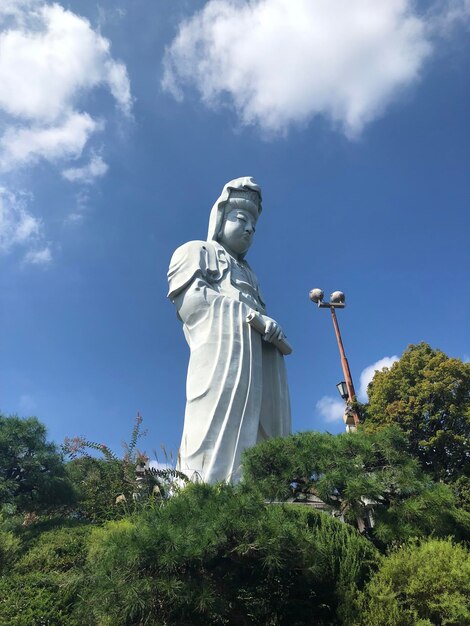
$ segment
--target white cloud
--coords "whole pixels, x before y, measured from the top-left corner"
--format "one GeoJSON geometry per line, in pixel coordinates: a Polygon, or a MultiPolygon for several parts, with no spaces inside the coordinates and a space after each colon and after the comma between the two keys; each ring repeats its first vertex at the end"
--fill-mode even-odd
{"type": "Polygon", "coordinates": [[[323,396],[316,404],[316,409],[319,414],[323,417],[326,422],[331,422],[342,421],[344,416],[345,410],[345,405],[344,401],[333,398],[329,396],[323,396]]]}
{"type": "Polygon", "coordinates": [[[132,99],[129,80],[126,68],[123,64],[114,62],[114,61],[108,59],[105,64],[105,68],[107,75],[107,81],[112,94],[119,104],[122,111],[127,115],[131,115],[132,103],[132,99]]]}
{"type": "Polygon", "coordinates": [[[42,220],[34,216],[28,211],[26,194],[15,194],[0,186],[0,253],[7,254],[16,249],[21,249],[25,252],[23,261],[28,264],[48,264],[52,259],[52,254],[49,245],[45,244],[42,220]]]}
{"type": "Polygon", "coordinates": [[[42,120],[51,122],[70,110],[81,93],[102,83],[107,85],[123,111],[129,113],[132,104],[126,68],[111,58],[109,41],[94,31],[86,19],[56,4],[51,5],[37,2],[34,10],[25,10],[17,20],[16,26],[4,30],[0,36],[0,107],[9,114],[37,121],[42,120]]]}
{"type": "Polygon", "coordinates": [[[172,469],[173,467],[172,465],[166,462],[165,463],[157,461],[158,460],[150,460],[148,463],[149,467],[156,470],[161,470],[172,469]]]}
{"type": "Polygon", "coordinates": [[[105,175],[109,168],[100,155],[93,154],[88,164],[82,167],[72,168],[67,169],[62,172],[63,177],[72,182],[92,183],[97,178],[105,175]]]}
{"type": "Polygon", "coordinates": [[[399,360],[399,356],[394,355],[390,357],[384,357],[371,365],[365,368],[362,372],[360,376],[360,381],[359,398],[362,402],[366,402],[368,398],[367,389],[369,384],[372,380],[374,376],[376,371],[381,371],[384,367],[390,368],[395,362],[399,360]]]}
{"type": "MultiPolygon", "coordinates": [[[[243,124],[254,124],[268,132],[285,132],[292,124],[305,123],[315,116],[323,116],[339,127],[350,137],[358,135],[366,124],[376,118],[404,89],[418,80],[424,61],[432,53],[433,39],[431,16],[420,16],[414,12],[415,3],[411,0],[279,0],[209,0],[201,10],[181,23],[178,34],[166,51],[163,87],[181,100],[184,86],[193,86],[210,108],[228,104],[234,107],[243,124]]],[[[459,7],[468,7],[468,0],[460,0],[459,7]]]]}
{"type": "Polygon", "coordinates": [[[29,251],[25,254],[24,258],[24,262],[28,264],[39,265],[45,265],[49,264],[52,260],[52,253],[50,248],[48,245],[43,248],[29,251]]]}
{"type": "Polygon", "coordinates": [[[438,35],[447,36],[452,35],[454,28],[462,23],[467,23],[470,19],[470,0],[447,0],[446,2],[437,4],[432,15],[433,27],[438,35]]]}
{"type": "Polygon", "coordinates": [[[51,4],[35,0],[13,2],[9,0],[0,10],[0,17],[10,16],[4,22],[0,34],[0,109],[7,117],[7,128],[0,140],[0,163],[4,170],[31,163],[42,157],[51,161],[75,159],[79,157],[92,134],[103,128],[103,124],[93,119],[83,108],[85,97],[92,89],[101,85],[107,86],[124,115],[130,115],[132,104],[129,81],[125,66],[111,57],[109,41],[93,30],[89,21],[56,3],[51,4]]]}
{"type": "MultiPolygon", "coordinates": [[[[108,167],[102,158],[92,151],[88,165],[81,167],[70,167],[70,162],[80,158],[94,135],[103,130],[106,105],[101,99],[93,104],[102,108],[98,114],[87,111],[87,97],[96,88],[105,87],[111,94],[120,112],[127,116],[131,116],[132,102],[129,79],[125,65],[112,57],[110,42],[91,26],[88,20],[55,2],[44,0],[0,0],[0,112],[3,129],[0,135],[0,171],[8,172],[46,160],[60,167],[66,179],[88,184],[105,173],[108,167]]],[[[1,197],[0,248],[5,254],[22,245],[25,249],[24,262],[37,265],[47,265],[52,260],[51,247],[45,240],[43,221],[32,215],[18,195],[13,196],[4,191],[1,197]]]]}
{"type": "Polygon", "coordinates": [[[69,225],[75,225],[83,221],[84,217],[83,213],[77,212],[79,211],[75,211],[67,215],[67,216],[64,220],[64,224],[69,225]]]}
{"type": "Polygon", "coordinates": [[[37,0],[2,0],[0,7],[0,19],[10,16],[20,16],[25,10],[30,8],[37,4],[37,0]]]}
{"type": "Polygon", "coordinates": [[[25,198],[14,194],[0,186],[0,251],[7,254],[14,246],[28,244],[34,241],[41,236],[42,226],[42,222],[27,211],[25,198]]]}
{"type": "Polygon", "coordinates": [[[44,126],[11,126],[0,139],[0,165],[3,170],[10,170],[19,165],[30,163],[42,158],[52,162],[66,159],[76,159],[81,155],[84,147],[90,135],[104,126],[100,123],[95,121],[86,113],[72,113],[58,125],[44,126]]]}

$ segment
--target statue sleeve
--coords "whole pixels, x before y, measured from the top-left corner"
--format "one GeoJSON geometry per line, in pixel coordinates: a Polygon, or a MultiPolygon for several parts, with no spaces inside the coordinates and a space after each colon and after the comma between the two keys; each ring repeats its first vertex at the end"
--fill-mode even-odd
{"type": "MultiPolygon", "coordinates": [[[[194,241],[185,244],[176,250],[171,260],[168,274],[169,288],[168,296],[176,307],[178,318],[187,325],[193,325],[206,316],[209,309],[218,301],[220,306],[222,301],[231,300],[228,296],[220,294],[217,284],[228,269],[228,263],[223,248],[212,244],[212,242],[194,241]]],[[[251,310],[247,304],[240,303],[242,312],[245,318],[251,310]]]]}
{"type": "Polygon", "coordinates": [[[168,274],[168,278],[169,288],[168,297],[172,300],[188,287],[197,276],[208,282],[220,279],[221,275],[220,264],[216,251],[210,242],[198,241],[191,241],[178,248],[174,253],[171,259],[168,274]]]}

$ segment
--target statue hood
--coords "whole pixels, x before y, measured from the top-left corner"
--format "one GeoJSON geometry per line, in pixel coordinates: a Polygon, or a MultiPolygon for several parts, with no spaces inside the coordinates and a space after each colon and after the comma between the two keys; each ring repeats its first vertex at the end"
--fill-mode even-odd
{"type": "Polygon", "coordinates": [[[256,192],[259,196],[259,206],[258,215],[260,214],[262,209],[261,204],[261,188],[257,184],[252,177],[241,177],[230,181],[224,186],[221,194],[213,206],[210,215],[209,225],[207,239],[208,241],[217,240],[218,235],[222,226],[224,217],[225,206],[232,190],[246,190],[256,192]]]}

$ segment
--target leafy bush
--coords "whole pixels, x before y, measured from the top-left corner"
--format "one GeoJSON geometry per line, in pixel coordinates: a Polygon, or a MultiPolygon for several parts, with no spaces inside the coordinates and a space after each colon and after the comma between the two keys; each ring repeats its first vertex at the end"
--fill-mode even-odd
{"type": "Polygon", "coordinates": [[[67,474],[75,488],[77,495],[76,511],[80,516],[97,522],[121,518],[127,511],[125,502],[132,502],[133,485],[126,478],[126,469],[120,460],[99,459],[87,456],[71,460],[66,467],[67,474]],[[116,506],[116,498],[122,495],[126,498],[122,504],[116,506]]]}
{"type": "Polygon", "coordinates": [[[67,474],[74,486],[77,493],[77,506],[74,511],[76,515],[95,521],[103,521],[120,518],[151,503],[154,498],[166,497],[177,483],[181,484],[188,481],[185,475],[173,468],[157,469],[149,467],[147,455],[137,449],[138,440],[146,434],[141,431],[142,417],[138,412],[135,420],[129,443],[123,443],[124,454],[121,460],[106,444],[93,442],[81,437],[66,438],[61,449],[72,459],[66,466],[67,474]],[[105,457],[100,459],[90,455],[89,450],[101,453],[105,457]]]}
{"type": "Polygon", "coordinates": [[[20,547],[20,540],[12,532],[6,531],[0,529],[0,575],[7,574],[9,569],[17,557],[20,547]]]}
{"type": "Polygon", "coordinates": [[[22,554],[9,570],[9,576],[5,575],[0,578],[0,624],[12,626],[81,626],[85,623],[83,616],[76,613],[77,599],[81,589],[82,581],[81,571],[86,557],[86,541],[90,531],[90,527],[70,522],[59,528],[47,529],[58,522],[49,521],[26,528],[21,535],[23,549],[22,554]]]}
{"type": "Polygon", "coordinates": [[[470,596],[469,592],[470,570],[470,555],[467,549],[460,545],[453,545],[450,540],[431,539],[416,545],[408,545],[384,558],[379,569],[367,585],[364,592],[360,595],[361,613],[358,623],[362,626],[431,626],[435,625],[466,626],[470,623],[470,596]]]}
{"type": "Polygon", "coordinates": [[[362,584],[376,560],[376,550],[354,530],[326,515],[302,506],[265,505],[254,493],[228,486],[190,485],[167,503],[141,512],[132,518],[110,523],[93,531],[86,575],[89,585],[86,595],[87,605],[99,626],[170,624],[174,625],[239,624],[285,625],[350,623],[350,600],[362,584]]]}

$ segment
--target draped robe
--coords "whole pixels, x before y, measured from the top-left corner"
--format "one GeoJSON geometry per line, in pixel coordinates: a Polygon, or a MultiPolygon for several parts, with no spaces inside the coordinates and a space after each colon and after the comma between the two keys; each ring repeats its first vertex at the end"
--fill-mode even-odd
{"type": "Polygon", "coordinates": [[[207,483],[222,481],[237,482],[240,478],[242,452],[265,438],[288,435],[291,429],[290,405],[284,361],[281,353],[246,322],[247,315],[254,309],[266,319],[265,307],[255,274],[246,262],[235,259],[217,241],[191,241],[178,248],[173,255],[168,273],[169,297],[176,306],[190,351],[186,390],[187,399],[178,467],[191,478],[198,475],[207,483]]]}

